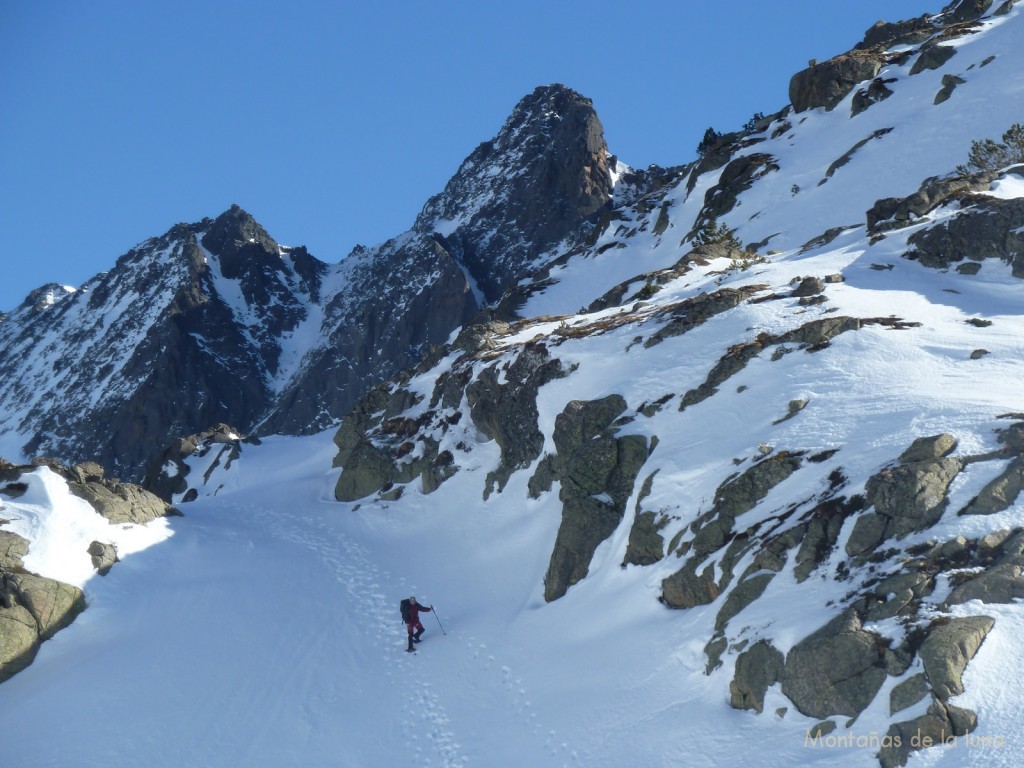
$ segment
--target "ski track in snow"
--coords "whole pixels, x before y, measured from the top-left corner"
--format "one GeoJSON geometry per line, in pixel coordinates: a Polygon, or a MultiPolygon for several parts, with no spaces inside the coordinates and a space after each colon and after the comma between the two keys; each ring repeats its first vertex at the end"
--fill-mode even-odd
{"type": "MultiPolygon", "coordinates": [[[[287,516],[268,508],[258,509],[232,504],[224,506],[244,513],[275,537],[306,548],[313,552],[351,598],[358,611],[365,636],[373,646],[379,648],[385,676],[403,691],[401,725],[404,743],[411,745],[413,764],[454,768],[487,762],[486,754],[475,760],[465,753],[443,699],[445,690],[459,692],[476,687],[501,700],[490,705],[513,715],[517,752],[522,750],[527,738],[537,753],[546,755],[551,765],[580,766],[580,753],[539,719],[523,681],[511,666],[498,659],[485,642],[472,635],[462,641],[457,684],[445,687],[430,680],[432,668],[416,655],[405,652],[406,630],[397,615],[397,607],[380,586],[394,581],[392,575],[372,562],[369,551],[316,514],[300,517],[287,516]]],[[[427,629],[424,639],[455,641],[453,633],[441,634],[439,621],[432,622],[429,613],[421,616],[427,629]]]]}

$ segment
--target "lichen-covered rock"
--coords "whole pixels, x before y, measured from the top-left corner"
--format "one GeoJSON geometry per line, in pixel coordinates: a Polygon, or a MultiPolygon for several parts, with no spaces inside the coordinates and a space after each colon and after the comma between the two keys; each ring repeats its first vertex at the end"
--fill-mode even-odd
{"type": "Polygon", "coordinates": [[[958,443],[955,437],[946,433],[937,436],[917,438],[900,456],[898,460],[902,463],[908,463],[931,460],[945,457],[954,451],[958,443]]]}
{"type": "Polygon", "coordinates": [[[963,692],[962,675],[969,661],[974,657],[994,623],[992,618],[985,616],[972,616],[952,619],[932,626],[919,651],[928,681],[932,689],[943,702],[963,692]]]}
{"type": "Polygon", "coordinates": [[[763,712],[765,694],[768,688],[779,681],[784,665],[784,656],[766,640],[760,640],[738,656],[736,663],[734,677],[730,684],[730,705],[737,709],[750,709],[759,713],[763,712]]]}
{"type": "Polygon", "coordinates": [[[84,594],[77,587],[29,573],[13,573],[0,567],[0,683],[26,667],[33,661],[41,643],[71,623],[85,607],[84,594]]]}
{"type": "Polygon", "coordinates": [[[94,541],[88,547],[87,552],[90,556],[93,567],[98,571],[99,575],[106,575],[114,564],[119,561],[116,546],[112,544],[94,541]]]}
{"type": "Polygon", "coordinates": [[[12,571],[22,565],[22,558],[28,553],[29,543],[26,539],[12,532],[0,530],[0,570],[12,571]]]}
{"type": "Polygon", "coordinates": [[[105,480],[101,483],[93,482],[86,483],[68,482],[69,490],[76,496],[85,500],[102,516],[112,523],[121,524],[125,523],[144,524],[156,518],[179,514],[176,509],[155,495],[134,484],[123,484],[105,480]]]}
{"type": "Polygon", "coordinates": [[[877,635],[863,630],[855,611],[846,611],[794,646],[787,654],[782,678],[782,691],[802,713],[810,717],[825,718],[834,715],[857,716],[871,703],[886,677],[885,646],[877,635]]]}

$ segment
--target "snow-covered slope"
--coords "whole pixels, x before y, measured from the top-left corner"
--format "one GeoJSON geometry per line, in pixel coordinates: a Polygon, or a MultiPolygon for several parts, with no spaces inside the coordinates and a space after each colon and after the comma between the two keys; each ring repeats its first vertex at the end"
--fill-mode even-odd
{"type": "Polygon", "coordinates": [[[782,111],[751,131],[729,136],[691,167],[637,174],[589,241],[572,243],[510,298],[523,319],[475,325],[396,380],[371,389],[334,434],[240,442],[185,459],[192,496],[169,541],[126,560],[92,590],[93,607],[43,648],[35,665],[0,687],[0,707],[15,738],[4,750],[17,764],[53,765],[71,751],[79,764],[568,765],[1021,765],[1024,755],[1019,729],[1024,587],[1024,403],[1024,289],[1018,259],[1024,215],[1020,167],[959,175],[973,139],[997,138],[1014,122],[1024,82],[1023,11],[1017,6],[966,2],[865,54],[886,60],[831,106],[782,111]],[[416,654],[406,654],[397,602],[410,594],[438,609],[416,654]],[[692,248],[701,223],[713,219],[730,227],[752,252],[719,243],[692,248]],[[969,10],[983,5],[991,14],[972,22],[969,10]]]}

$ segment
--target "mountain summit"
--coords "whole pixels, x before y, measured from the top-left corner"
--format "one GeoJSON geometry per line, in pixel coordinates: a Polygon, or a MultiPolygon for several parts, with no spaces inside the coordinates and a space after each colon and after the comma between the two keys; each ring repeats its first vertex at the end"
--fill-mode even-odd
{"type": "Polygon", "coordinates": [[[538,88],[519,102],[497,136],[479,146],[463,163],[443,192],[429,200],[413,226],[416,231],[441,235],[446,248],[467,268],[488,303],[499,298],[504,288],[536,260],[540,254],[577,232],[581,224],[592,221],[610,203],[613,187],[603,129],[590,100],[570,89],[558,84],[538,88]]]}
{"type": "Polygon", "coordinates": [[[55,285],[38,289],[15,311],[4,317],[0,342],[0,446],[8,456],[50,454],[67,461],[97,460],[113,473],[137,479],[169,440],[226,421],[242,431],[308,433],[335,424],[373,384],[413,365],[529,269],[545,251],[581,232],[610,201],[612,185],[601,126],[589,100],[562,86],[541,87],[518,104],[496,137],[473,151],[443,191],[428,202],[411,230],[372,248],[358,247],[340,263],[329,266],[301,248],[281,247],[251,215],[236,205],[216,218],[177,226],[127,252],[114,266],[77,290],[55,285]]]}

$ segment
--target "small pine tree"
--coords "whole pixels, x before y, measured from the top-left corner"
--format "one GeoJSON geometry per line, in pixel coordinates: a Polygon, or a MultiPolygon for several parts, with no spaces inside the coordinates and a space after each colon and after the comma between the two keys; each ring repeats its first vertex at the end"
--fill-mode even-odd
{"type": "Polygon", "coordinates": [[[718,244],[723,244],[736,249],[742,249],[742,244],[735,234],[735,229],[729,227],[715,219],[710,219],[703,223],[694,236],[693,242],[696,247],[718,244]]]}
{"type": "Polygon", "coordinates": [[[743,126],[744,130],[748,132],[755,130],[757,123],[761,121],[766,117],[762,112],[756,112],[743,126]]]}
{"type": "Polygon", "coordinates": [[[712,127],[708,127],[705,132],[703,137],[696,149],[698,156],[703,157],[708,150],[721,139],[722,135],[712,127]]]}
{"type": "Polygon", "coordinates": [[[968,156],[968,163],[957,166],[957,172],[964,176],[970,173],[998,170],[1007,166],[1024,162],[1024,124],[1018,123],[1013,125],[1003,134],[1001,143],[992,139],[974,140],[968,156]]]}

